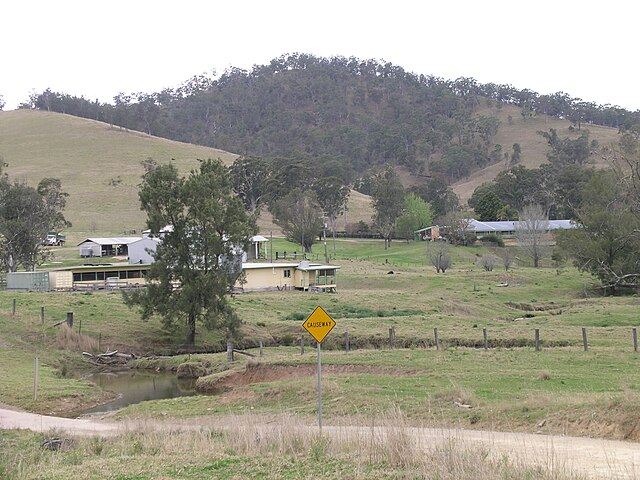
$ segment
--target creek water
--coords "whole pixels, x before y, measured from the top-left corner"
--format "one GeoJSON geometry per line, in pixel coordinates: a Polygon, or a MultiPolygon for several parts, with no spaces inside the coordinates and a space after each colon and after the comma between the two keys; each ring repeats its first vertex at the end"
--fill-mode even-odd
{"type": "Polygon", "coordinates": [[[195,379],[178,379],[175,374],[168,372],[162,372],[158,373],[141,370],[128,370],[124,371],[95,373],[85,379],[94,383],[104,390],[116,393],[118,397],[111,401],[88,410],[83,411],[80,415],[94,415],[113,411],[145,401],[196,395],[195,379]]]}

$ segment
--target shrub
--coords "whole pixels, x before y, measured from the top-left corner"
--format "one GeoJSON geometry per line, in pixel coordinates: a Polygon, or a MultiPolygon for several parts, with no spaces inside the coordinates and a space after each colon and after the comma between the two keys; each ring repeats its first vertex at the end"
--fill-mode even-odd
{"type": "Polygon", "coordinates": [[[496,245],[500,247],[504,247],[504,240],[500,237],[494,234],[490,234],[482,237],[482,243],[491,243],[496,245]]]}
{"type": "Polygon", "coordinates": [[[490,254],[484,254],[478,261],[478,265],[482,267],[485,271],[492,271],[497,261],[496,257],[490,254]]]}

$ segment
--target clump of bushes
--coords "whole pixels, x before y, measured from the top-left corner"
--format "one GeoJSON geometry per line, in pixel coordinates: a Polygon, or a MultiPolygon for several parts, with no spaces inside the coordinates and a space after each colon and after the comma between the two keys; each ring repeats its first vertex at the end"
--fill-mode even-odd
{"type": "Polygon", "coordinates": [[[482,243],[489,243],[494,244],[500,247],[504,247],[504,240],[500,237],[494,234],[490,234],[490,235],[483,236],[481,240],[482,243]]]}

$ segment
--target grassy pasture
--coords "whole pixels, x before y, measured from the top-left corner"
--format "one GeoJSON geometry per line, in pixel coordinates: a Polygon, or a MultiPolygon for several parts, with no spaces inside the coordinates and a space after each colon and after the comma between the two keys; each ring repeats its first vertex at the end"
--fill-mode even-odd
{"type": "MultiPolygon", "coordinates": [[[[454,268],[442,275],[426,264],[425,243],[394,242],[386,252],[381,241],[338,240],[338,293],[273,292],[236,295],[230,300],[244,321],[242,348],[254,348],[261,339],[268,347],[261,363],[303,367],[304,376],[284,369],[281,376],[256,374],[256,384],[243,378],[244,361],[241,357],[222,375],[238,375],[240,387],[220,396],[203,396],[145,403],[125,409],[120,416],[191,416],[247,412],[286,413],[310,417],[314,411],[315,384],[311,371],[316,352],[308,344],[304,356],[296,346],[304,331],[301,323],[317,305],[322,305],[338,323],[324,345],[323,361],[327,365],[325,398],[328,418],[357,417],[398,407],[410,417],[435,424],[457,423],[485,428],[532,430],[542,419],[551,431],[628,438],[640,437],[622,424],[635,425],[640,379],[638,354],[634,353],[630,329],[638,324],[638,296],[602,297],[591,289],[592,279],[570,267],[535,269],[523,266],[486,272],[475,264],[484,247],[454,248],[454,268]],[[388,328],[395,328],[398,350],[388,349],[388,328]],[[582,350],[581,326],[589,329],[589,352],[582,350]],[[535,328],[541,331],[542,352],[534,352],[533,343],[535,328]],[[347,354],[342,350],[345,331],[354,350],[347,354]],[[433,328],[439,328],[440,350],[434,349],[433,328]],[[482,349],[483,328],[487,328],[490,350],[482,349]],[[455,407],[454,402],[472,405],[470,409],[455,407]]],[[[64,411],[66,404],[92,403],[101,397],[91,386],[65,378],[63,370],[77,371],[81,345],[60,340],[52,325],[74,311],[76,333],[81,321],[84,340],[101,341],[100,349],[145,352],[179,350],[182,336],[173,337],[155,320],[144,322],[124,305],[119,293],[0,293],[0,329],[3,333],[0,363],[10,373],[6,388],[0,390],[0,401],[43,412],[64,411]],[[43,383],[43,403],[33,404],[31,391],[33,356],[38,353],[51,384],[43,383]],[[44,326],[39,321],[40,305],[47,307],[44,326]],[[17,298],[17,316],[11,316],[11,299],[17,298]],[[58,350],[66,345],[71,351],[58,350]]],[[[215,333],[197,330],[198,348],[220,348],[225,340],[215,333]]],[[[193,355],[194,360],[225,367],[224,354],[193,355]]],[[[274,249],[293,251],[293,247],[280,239],[274,241],[274,249]]]]}
{"type": "MultiPolygon", "coordinates": [[[[202,362],[214,373],[199,380],[207,388],[223,385],[218,394],[145,402],[122,409],[113,418],[124,422],[191,421],[199,417],[213,419],[239,415],[251,424],[253,416],[285,418],[289,434],[291,423],[314,424],[316,402],[315,351],[308,343],[303,355],[298,345],[303,321],[316,305],[322,305],[338,323],[323,346],[323,399],[326,425],[388,423],[392,425],[457,426],[465,428],[548,433],[640,440],[640,356],[632,350],[631,327],[637,324],[638,296],[602,297],[591,289],[592,279],[569,267],[535,269],[517,264],[512,270],[487,272],[474,264],[486,250],[482,247],[454,248],[454,268],[442,275],[426,263],[425,243],[394,242],[386,252],[381,241],[337,241],[338,294],[275,292],[236,295],[231,301],[243,319],[245,339],[240,346],[257,355],[257,340],[265,341],[264,357],[250,360],[240,355],[229,365],[223,353],[196,354],[140,361],[140,368],[175,368],[182,362],[202,362]],[[533,329],[540,328],[543,351],[533,349],[533,329]],[[399,348],[388,348],[388,329],[394,327],[399,348]],[[589,352],[582,349],[581,326],[589,329],[589,352]],[[490,350],[482,349],[482,328],[488,328],[490,350]],[[343,333],[349,332],[352,351],[343,351],[343,333]],[[434,327],[440,329],[440,350],[433,345],[434,327]],[[389,412],[401,412],[401,419],[390,416],[389,412]]],[[[0,432],[0,474],[12,478],[103,478],[107,471],[115,478],[235,478],[239,476],[274,478],[343,478],[347,476],[373,478],[406,478],[407,471],[419,477],[436,470],[446,478],[476,478],[480,467],[488,478],[580,478],[567,472],[535,470],[503,459],[495,464],[488,452],[445,444],[426,454],[416,452],[408,441],[401,457],[390,455],[389,445],[377,445],[375,456],[360,443],[332,442],[320,445],[313,437],[278,435],[265,443],[246,442],[245,429],[234,433],[207,429],[187,434],[138,432],[111,440],[77,439],[69,450],[54,454],[39,449],[42,433],[0,432]],[[450,448],[446,457],[467,464],[443,462],[443,449],[450,448]]],[[[0,402],[47,414],[68,412],[103,401],[109,394],[78,378],[88,368],[79,357],[82,350],[161,351],[180,349],[181,335],[176,340],[155,320],[144,322],[124,305],[119,293],[0,293],[0,402]],[[63,335],[52,324],[64,319],[67,311],[74,311],[74,334],[63,335]],[[39,400],[32,398],[33,358],[37,354],[41,360],[39,400]],[[44,325],[39,318],[41,305],[46,308],[44,325]],[[17,314],[11,315],[13,297],[17,302],[17,314]]],[[[214,333],[198,330],[198,347],[219,349],[225,340],[214,333]]],[[[295,246],[275,238],[274,249],[292,252],[295,246]]],[[[322,244],[313,248],[322,256],[322,244]]]]}

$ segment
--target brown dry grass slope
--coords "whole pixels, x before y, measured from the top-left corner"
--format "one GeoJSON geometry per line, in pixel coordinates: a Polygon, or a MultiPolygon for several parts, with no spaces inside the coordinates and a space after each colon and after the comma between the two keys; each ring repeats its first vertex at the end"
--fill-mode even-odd
{"type": "MultiPolygon", "coordinates": [[[[74,224],[69,232],[74,239],[101,233],[121,234],[125,231],[142,229],[145,224],[145,215],[140,211],[137,193],[143,170],[141,161],[151,158],[161,163],[172,161],[184,173],[197,166],[197,159],[219,158],[229,166],[238,155],[217,149],[177,142],[123,129],[104,123],[51,112],[17,110],[0,113],[0,156],[8,165],[7,171],[11,178],[25,181],[34,186],[44,177],[60,178],[69,197],[65,216],[74,224]]],[[[372,210],[369,197],[354,191],[350,196],[348,213],[339,219],[338,228],[343,229],[346,222],[371,221],[372,210]]],[[[280,234],[279,227],[274,224],[268,212],[264,212],[258,222],[260,232],[280,234]]]]}
{"type": "MultiPolygon", "coordinates": [[[[546,155],[548,148],[546,140],[536,132],[541,131],[548,131],[552,128],[556,129],[560,137],[568,137],[574,139],[581,135],[582,131],[574,130],[569,130],[570,122],[543,115],[530,118],[523,118],[518,107],[506,105],[499,109],[485,106],[478,111],[477,115],[489,115],[497,117],[501,123],[498,133],[494,139],[494,143],[502,145],[504,152],[511,153],[513,144],[519,143],[522,150],[522,156],[520,164],[528,168],[535,168],[547,161],[546,155]]],[[[460,197],[461,201],[464,205],[475,189],[482,184],[493,181],[498,173],[510,167],[504,162],[499,162],[477,172],[453,185],[454,192],[460,197]]],[[[601,146],[610,146],[618,141],[618,131],[614,128],[592,125],[584,125],[582,129],[588,129],[590,133],[590,139],[596,139],[601,146]]],[[[600,157],[596,156],[595,167],[602,167],[606,164],[600,157]]]]}
{"type": "Polygon", "coordinates": [[[183,173],[197,166],[197,159],[219,158],[226,164],[230,164],[237,156],[226,151],[172,141],[114,127],[104,123],[56,113],[24,110],[0,112],[0,156],[8,165],[7,171],[11,178],[25,181],[34,186],[44,177],[56,177],[61,179],[64,188],[69,194],[66,216],[73,224],[72,231],[79,235],[103,232],[121,233],[126,230],[141,229],[145,223],[145,215],[140,211],[137,193],[143,170],[141,162],[149,157],[161,163],[173,161],[183,173]]]}

